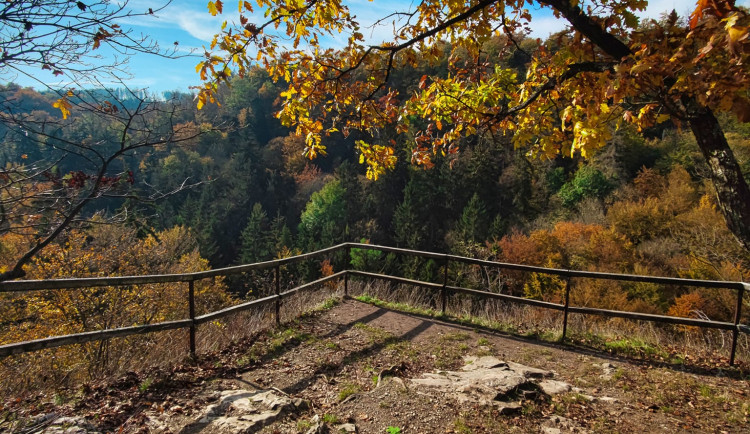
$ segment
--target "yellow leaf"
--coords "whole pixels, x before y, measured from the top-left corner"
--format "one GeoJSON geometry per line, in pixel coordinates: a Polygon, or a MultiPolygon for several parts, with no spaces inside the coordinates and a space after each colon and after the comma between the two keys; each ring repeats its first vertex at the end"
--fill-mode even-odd
{"type": "Polygon", "coordinates": [[[670,119],[670,116],[667,114],[661,114],[657,116],[656,121],[657,124],[660,123],[664,122],[670,119]]]}
{"type": "Polygon", "coordinates": [[[209,1],[208,4],[208,8],[209,12],[212,16],[216,16],[219,12],[219,11],[215,3],[211,1],[209,1]]]}
{"type": "Polygon", "coordinates": [[[732,43],[736,42],[746,36],[748,32],[748,28],[743,26],[736,26],[728,28],[728,37],[732,43]]]}
{"type": "MultiPolygon", "coordinates": [[[[67,119],[71,112],[72,106],[65,95],[57,100],[53,103],[53,107],[58,108],[61,112],[63,119],[67,119]]],[[[70,95],[73,92],[69,92],[70,95]]]]}
{"type": "Polygon", "coordinates": [[[641,64],[637,64],[631,68],[630,73],[630,74],[635,75],[650,69],[650,65],[649,64],[639,63],[641,64]]]}

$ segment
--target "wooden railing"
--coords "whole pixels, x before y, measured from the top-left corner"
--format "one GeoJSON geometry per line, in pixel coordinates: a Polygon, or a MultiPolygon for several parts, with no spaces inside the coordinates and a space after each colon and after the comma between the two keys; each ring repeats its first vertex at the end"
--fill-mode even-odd
{"type": "Polygon", "coordinates": [[[566,338],[569,314],[573,313],[613,317],[731,331],[732,337],[730,365],[734,364],[739,333],[750,333],[750,326],[741,324],[743,297],[750,284],[740,282],[703,280],[567,270],[481,260],[452,255],[357,243],[344,243],[336,246],[297,256],[276,260],[199,272],[178,274],[114,277],[16,281],[0,282],[0,292],[22,292],[84,288],[93,287],[180,282],[188,282],[188,319],[72,334],[4,345],[0,346],[0,358],[23,353],[61,346],[174,329],[187,328],[189,332],[189,352],[194,358],[196,353],[195,333],[198,325],[235,313],[275,302],[275,322],[280,323],[280,312],[281,300],[296,292],[317,286],[329,281],[344,278],[344,293],[348,296],[349,276],[356,276],[433,289],[440,292],[441,311],[445,315],[449,293],[459,293],[525,304],[563,312],[562,341],[566,338]],[[736,291],[736,303],[733,322],[727,322],[600,309],[570,305],[571,279],[599,279],[732,290],[736,291]],[[413,255],[442,262],[443,268],[443,283],[434,283],[363,271],[346,269],[320,279],[281,292],[280,266],[286,265],[343,251],[347,251],[347,259],[351,249],[359,249],[413,255]],[[450,262],[561,276],[566,280],[564,299],[562,304],[448,285],[448,269],[450,262]],[[274,294],[199,316],[195,312],[194,282],[218,276],[226,276],[270,268],[274,269],[274,294]]]}

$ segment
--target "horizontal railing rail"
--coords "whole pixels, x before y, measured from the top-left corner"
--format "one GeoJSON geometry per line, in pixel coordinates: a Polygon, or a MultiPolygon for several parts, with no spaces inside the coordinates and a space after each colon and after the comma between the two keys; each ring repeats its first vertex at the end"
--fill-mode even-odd
{"type": "Polygon", "coordinates": [[[733,335],[730,359],[730,365],[734,364],[738,336],[739,332],[750,334],[750,326],[740,323],[744,292],[750,286],[745,282],[704,280],[558,269],[500,262],[469,258],[454,255],[359,243],[344,243],[335,246],[287,258],[191,273],[158,275],[8,281],[0,282],[0,292],[24,292],[46,290],[75,289],[106,286],[115,287],[122,286],[182,282],[188,282],[188,302],[189,318],[185,319],[44,338],[37,340],[0,345],[0,358],[23,353],[68,345],[175,329],[189,328],[189,352],[194,358],[196,353],[195,342],[196,326],[253,308],[274,303],[276,323],[280,322],[280,307],[282,299],[300,291],[306,290],[344,277],[344,292],[348,295],[349,276],[388,281],[394,283],[416,286],[440,291],[442,314],[446,313],[448,293],[458,293],[524,304],[563,312],[563,325],[562,340],[566,338],[568,317],[569,313],[603,316],[731,331],[733,335]],[[599,279],[697,287],[701,288],[728,289],[737,291],[737,302],[733,322],[727,322],[610,310],[570,305],[571,279],[599,279]],[[280,287],[280,267],[344,250],[349,253],[352,249],[373,250],[383,252],[411,255],[440,261],[444,268],[442,283],[427,282],[400,277],[357,270],[347,269],[281,292],[280,287]],[[508,270],[555,275],[567,278],[563,303],[555,303],[493,292],[448,285],[448,267],[450,262],[498,268],[508,270]],[[194,282],[204,279],[244,273],[264,269],[274,269],[275,294],[198,316],[195,312],[194,282]]]}
{"type": "Polygon", "coordinates": [[[189,318],[180,320],[94,331],[51,337],[29,341],[0,345],[0,358],[28,352],[119,337],[123,337],[183,328],[189,328],[190,332],[189,340],[190,354],[195,357],[195,331],[197,326],[229,315],[274,302],[276,303],[276,321],[280,322],[279,313],[280,299],[301,290],[309,288],[343,276],[344,271],[299,286],[283,293],[279,292],[279,267],[310,259],[345,249],[346,243],[335,246],[287,258],[251,264],[235,266],[199,272],[177,274],[129,276],[8,281],[0,282],[0,292],[26,292],[44,290],[78,289],[91,287],[140,285],[185,282],[189,284],[188,296],[189,318]],[[276,294],[225,308],[199,316],[195,314],[194,281],[243,273],[270,268],[275,268],[276,294]]]}
{"type": "Polygon", "coordinates": [[[347,247],[347,242],[335,246],[296,256],[257,263],[222,268],[205,271],[175,274],[132,276],[102,277],[56,279],[38,280],[16,280],[0,282],[0,292],[17,292],[38,290],[61,289],[77,289],[89,287],[118,286],[196,281],[208,278],[238,274],[290,264],[337,251],[347,247]]]}
{"type": "MultiPolygon", "coordinates": [[[[424,282],[412,283],[421,286],[441,290],[442,313],[446,314],[447,295],[449,291],[497,299],[555,310],[563,311],[563,322],[562,341],[566,338],[568,319],[570,313],[615,317],[660,323],[692,326],[732,331],[732,340],[730,354],[730,366],[734,364],[739,333],[749,333],[750,327],[740,323],[744,295],[750,284],[736,281],[719,281],[613,273],[570,270],[499,262],[463,257],[454,255],[405,249],[394,247],[354,243],[347,243],[347,249],[353,248],[411,255],[442,261],[444,265],[444,280],[442,285],[424,282]],[[570,306],[571,278],[586,279],[598,279],[696,287],[714,289],[727,289],[737,291],[737,296],[733,322],[716,321],[601,309],[586,307],[570,306]],[[451,261],[467,264],[491,267],[509,270],[555,275],[567,278],[563,304],[553,303],[509,295],[452,286],[448,286],[448,265],[451,261]]],[[[410,283],[407,279],[367,273],[368,277],[403,283],[410,283]]]]}
{"type": "Polygon", "coordinates": [[[589,278],[664,284],[693,286],[707,288],[717,288],[736,289],[747,288],[750,284],[733,281],[721,281],[649,276],[627,274],[583,271],[560,269],[534,266],[499,262],[463,257],[454,255],[414,250],[369,244],[351,243],[342,244],[350,248],[407,254],[432,259],[446,260],[513,270],[540,273],[570,277],[589,278]]]}

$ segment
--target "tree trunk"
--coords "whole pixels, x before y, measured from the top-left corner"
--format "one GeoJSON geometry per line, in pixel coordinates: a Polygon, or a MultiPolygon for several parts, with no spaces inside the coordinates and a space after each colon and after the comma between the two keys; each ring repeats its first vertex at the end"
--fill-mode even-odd
{"type": "MultiPolygon", "coordinates": [[[[683,102],[689,109],[689,124],[710,170],[712,181],[716,191],[719,205],[722,211],[729,229],[744,248],[750,252],[750,190],[733,153],[729,147],[722,129],[710,108],[699,106],[692,97],[683,102]]],[[[574,28],[588,38],[603,51],[618,61],[631,53],[627,45],[606,31],[601,24],[594,21],[578,6],[579,1],[569,0],[539,0],[541,4],[552,6],[568,20],[574,28]]]]}
{"type": "Polygon", "coordinates": [[[719,206],[723,213],[728,227],[745,249],[750,250],[750,190],[733,153],[729,146],[721,127],[710,109],[705,108],[689,118],[689,124],[707,163],[718,200],[719,206]]]}

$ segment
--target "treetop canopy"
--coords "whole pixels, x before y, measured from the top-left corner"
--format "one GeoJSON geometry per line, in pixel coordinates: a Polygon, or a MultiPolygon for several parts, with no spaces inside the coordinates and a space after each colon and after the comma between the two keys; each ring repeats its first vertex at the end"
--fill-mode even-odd
{"type": "MultiPolygon", "coordinates": [[[[750,104],[743,94],[747,91],[748,15],[728,1],[700,0],[688,23],[673,12],[662,21],[641,23],[635,13],[647,7],[644,0],[597,1],[553,0],[538,2],[573,25],[545,44],[521,44],[524,35],[533,23],[528,8],[536,4],[526,0],[422,1],[408,11],[396,12],[382,19],[402,23],[394,31],[393,42],[367,46],[360,24],[341,0],[239,1],[240,23],[223,25],[197,69],[205,82],[198,95],[198,107],[213,99],[217,86],[233,74],[244,75],[255,62],[261,63],[275,79],[289,83],[278,118],[306,138],[305,152],[310,158],[326,152],[322,137],[339,131],[346,134],[355,129],[367,132],[374,139],[357,142],[362,161],[367,163],[373,179],[396,162],[393,145],[377,138],[388,125],[407,137],[414,163],[430,166],[432,155],[457,152],[462,138],[482,132],[496,134],[512,131],[515,145],[546,156],[592,152],[611,138],[610,121],[629,122],[642,129],[671,119],[684,124],[692,109],[683,103],[687,95],[700,105],[736,112],[743,119],[750,119],[750,104]],[[396,69],[440,62],[448,54],[448,74],[425,74],[417,88],[403,95],[388,82],[396,69]],[[525,78],[514,70],[498,66],[497,58],[520,49],[530,57],[525,78]],[[348,41],[343,48],[325,48],[322,39],[337,34],[345,35],[348,41]],[[487,43],[498,39],[503,42],[499,53],[488,52],[487,43]],[[262,10],[266,20],[260,24],[249,20],[262,10]]],[[[223,3],[209,1],[210,14],[223,13],[223,3]]]]}

